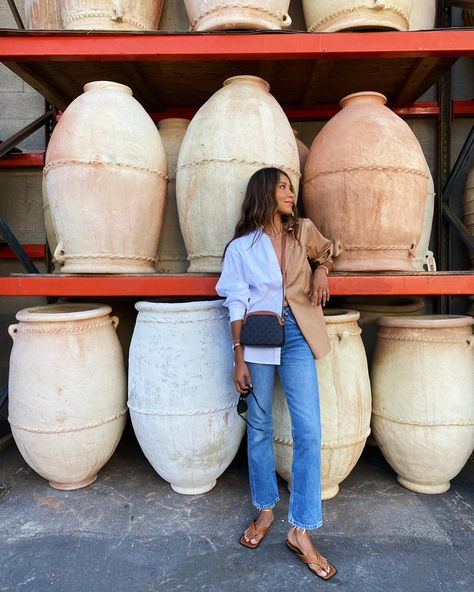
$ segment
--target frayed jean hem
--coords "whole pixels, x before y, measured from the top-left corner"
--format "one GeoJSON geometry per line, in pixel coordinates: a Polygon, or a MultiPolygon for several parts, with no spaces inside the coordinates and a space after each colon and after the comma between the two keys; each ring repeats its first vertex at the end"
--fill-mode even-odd
{"type": "Polygon", "coordinates": [[[289,517],[288,521],[290,524],[296,527],[307,530],[314,530],[321,527],[323,523],[322,519],[320,522],[319,522],[313,525],[309,525],[296,522],[296,521],[289,517]]]}
{"type": "Polygon", "coordinates": [[[269,504],[261,506],[257,504],[254,502],[252,502],[255,508],[256,507],[259,511],[273,509],[277,503],[278,501],[279,503],[280,499],[278,496],[271,504],[269,504]]]}

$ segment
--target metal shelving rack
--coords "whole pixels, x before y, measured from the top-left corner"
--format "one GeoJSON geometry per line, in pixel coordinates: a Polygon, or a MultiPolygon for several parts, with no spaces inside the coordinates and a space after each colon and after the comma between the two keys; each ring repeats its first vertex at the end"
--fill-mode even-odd
{"type": "MultiPolygon", "coordinates": [[[[416,103],[420,96],[446,73],[459,57],[474,56],[474,31],[467,29],[440,29],[418,32],[310,33],[285,32],[178,34],[160,32],[142,33],[101,33],[0,31],[0,60],[43,95],[56,110],[64,109],[82,90],[83,83],[104,78],[133,86],[134,94],[156,121],[166,117],[188,117],[220,87],[224,79],[235,74],[255,74],[269,81],[273,95],[283,106],[289,118],[294,121],[326,119],[337,111],[337,100],[346,94],[372,88],[387,95],[390,107],[403,117],[441,117],[444,106],[436,102],[416,103]]],[[[0,295],[15,296],[33,295],[128,296],[213,296],[217,275],[83,276],[39,275],[32,276],[16,275],[0,278],[0,295]]],[[[470,272],[449,272],[429,273],[333,274],[330,279],[332,294],[374,294],[464,295],[474,293],[474,274],[470,272]]],[[[0,168],[42,166],[44,154],[11,155],[0,161],[0,168]]],[[[453,115],[460,117],[474,115],[474,101],[459,101],[452,104],[453,115]]],[[[40,255],[39,245],[27,245],[31,252],[40,255]]]]}

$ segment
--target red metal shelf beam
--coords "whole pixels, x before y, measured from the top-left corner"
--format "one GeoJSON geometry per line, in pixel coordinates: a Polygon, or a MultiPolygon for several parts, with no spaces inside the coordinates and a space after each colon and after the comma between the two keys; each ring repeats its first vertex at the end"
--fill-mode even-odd
{"type": "Polygon", "coordinates": [[[38,152],[36,153],[30,153],[14,154],[6,155],[0,159],[0,168],[21,168],[44,167],[44,152],[38,152]]]}
{"type": "MultiPolygon", "coordinates": [[[[44,259],[46,251],[46,244],[23,244],[22,246],[28,256],[32,259],[44,259]]],[[[6,244],[0,244],[0,259],[17,259],[16,255],[12,249],[6,244]]]]}
{"type": "Polygon", "coordinates": [[[264,60],[291,59],[300,60],[385,58],[408,57],[454,57],[474,55],[474,31],[466,29],[401,32],[325,33],[287,33],[276,32],[252,34],[245,33],[205,34],[188,33],[184,34],[165,34],[161,33],[112,35],[96,34],[69,34],[65,33],[31,34],[23,33],[15,35],[10,32],[0,37],[0,61],[137,61],[167,61],[264,60]]]}
{"type": "MultiPolygon", "coordinates": [[[[196,296],[216,296],[215,287],[218,275],[200,275],[185,274],[172,276],[157,275],[153,276],[70,276],[51,275],[19,276],[0,277],[0,296],[92,296],[97,297],[116,296],[145,297],[196,296]]],[[[351,275],[332,275],[329,280],[331,295],[440,295],[444,294],[457,295],[468,295],[474,293],[474,274],[437,272],[408,275],[401,274],[351,275]]]]}

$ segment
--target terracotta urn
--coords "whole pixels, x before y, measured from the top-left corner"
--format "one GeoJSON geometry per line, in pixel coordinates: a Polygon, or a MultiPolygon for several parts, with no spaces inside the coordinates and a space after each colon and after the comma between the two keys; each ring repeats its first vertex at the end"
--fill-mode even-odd
{"type": "Polygon", "coordinates": [[[302,0],[307,29],[311,32],[331,32],[363,29],[368,30],[389,29],[404,31],[408,30],[412,0],[302,0]]]}
{"type": "Polygon", "coordinates": [[[167,176],[166,155],[156,126],[141,105],[133,98],[131,89],[118,83],[99,81],[86,84],[83,93],[68,106],[54,130],[46,152],[45,187],[54,226],[59,240],[55,254],[63,273],[153,273],[166,200],[167,176]]]}
{"type": "Polygon", "coordinates": [[[24,9],[25,13],[26,29],[49,30],[62,30],[62,24],[60,10],[60,0],[25,0],[24,9]]]}
{"type": "Polygon", "coordinates": [[[216,485],[216,480],[225,470],[236,454],[245,430],[245,424],[236,412],[237,399],[232,377],[233,361],[227,311],[219,301],[173,303],[159,302],[137,302],[138,315],[130,349],[129,372],[129,407],[134,430],[141,448],[155,470],[177,493],[194,495],[207,492],[216,485]]]}
{"type": "Polygon", "coordinates": [[[230,2],[226,0],[184,0],[190,24],[190,31],[210,31],[232,29],[250,29],[256,30],[261,29],[280,30],[291,26],[291,19],[288,13],[290,0],[259,0],[230,2]]]}
{"type": "Polygon", "coordinates": [[[413,263],[422,234],[425,205],[428,193],[429,170],[420,144],[406,123],[385,106],[386,96],[375,92],[359,92],[346,97],[340,102],[342,110],[327,123],[313,141],[305,166],[303,192],[305,213],[313,221],[323,234],[334,241],[335,271],[383,271],[387,270],[414,271],[413,263]]]}
{"type": "Polygon", "coordinates": [[[281,107],[270,93],[268,83],[257,77],[244,75],[227,79],[222,89],[218,91],[204,104],[191,121],[180,149],[177,169],[176,190],[179,218],[190,264],[188,272],[219,272],[224,248],[233,235],[249,179],[253,173],[263,167],[274,166],[281,168],[288,174],[297,192],[300,177],[298,152],[295,138],[289,122],[281,107]]]}
{"type": "Polygon", "coordinates": [[[437,12],[437,0],[412,0],[412,4],[411,8],[409,30],[427,30],[435,28],[437,12]]]}
{"type": "Polygon", "coordinates": [[[99,304],[63,304],[26,308],[16,314],[19,324],[8,327],[14,342],[10,359],[9,382],[9,419],[15,441],[25,461],[38,473],[50,482],[51,487],[67,490],[84,487],[95,481],[98,472],[111,457],[119,441],[125,425],[126,413],[126,378],[122,352],[116,332],[118,318],[110,316],[111,307],[99,304]]]}
{"type": "Polygon", "coordinates": [[[163,225],[157,254],[156,271],[160,273],[182,273],[186,271],[188,266],[186,249],[179,224],[176,197],[176,169],[180,147],[190,121],[186,119],[176,118],[168,118],[160,121],[158,126],[167,159],[168,169],[168,178],[167,199],[163,225]]]}
{"type": "MultiPolygon", "coordinates": [[[[325,320],[332,347],[331,353],[317,362],[321,416],[322,438],[322,499],[329,499],[337,495],[340,483],[348,476],[358,461],[370,432],[371,402],[371,390],[366,356],[360,335],[361,331],[357,323],[360,314],[355,311],[334,309],[325,311],[325,320]]],[[[275,460],[277,471],[288,483],[291,479],[291,469],[293,454],[293,444],[289,411],[280,382],[276,381],[273,404],[274,440],[275,460]]]]}
{"type": "Polygon", "coordinates": [[[299,137],[299,134],[297,130],[293,129],[293,132],[295,136],[297,145],[298,153],[299,158],[300,172],[303,173],[305,164],[306,162],[309,151],[308,147],[302,141],[299,137]]]}
{"type": "MultiPolygon", "coordinates": [[[[463,197],[463,222],[470,232],[470,233],[474,235],[474,164],[470,169],[467,176],[463,197]]],[[[474,253],[470,250],[469,257],[470,255],[471,268],[474,268],[474,253]]]]}
{"type": "Polygon", "coordinates": [[[398,483],[417,493],[442,493],[449,489],[451,480],[459,473],[471,455],[474,445],[474,339],[472,332],[473,319],[469,316],[441,315],[429,315],[416,317],[383,317],[379,319],[379,329],[371,374],[373,394],[373,432],[382,453],[397,474],[398,483]]]}
{"type": "Polygon", "coordinates": [[[150,31],[157,30],[163,7],[163,0],[60,0],[62,18],[64,29],[69,30],[133,30],[150,31]]]}

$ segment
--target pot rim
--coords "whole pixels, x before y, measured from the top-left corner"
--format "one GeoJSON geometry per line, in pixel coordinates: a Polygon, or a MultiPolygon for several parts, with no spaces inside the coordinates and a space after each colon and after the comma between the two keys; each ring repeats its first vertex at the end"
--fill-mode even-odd
{"type": "Polygon", "coordinates": [[[238,75],[227,78],[223,83],[223,88],[238,80],[241,81],[256,83],[261,86],[268,92],[270,91],[270,84],[264,79],[258,76],[250,75],[242,74],[244,75],[238,75]]]}
{"type": "Polygon", "coordinates": [[[348,102],[355,98],[368,97],[372,97],[377,99],[381,99],[381,104],[386,105],[387,101],[387,97],[383,94],[379,92],[375,91],[359,91],[361,92],[352,93],[343,97],[339,102],[340,107],[343,108],[347,105],[348,102]]]}
{"type": "Polygon", "coordinates": [[[160,129],[163,127],[168,127],[177,126],[182,127],[186,126],[187,127],[191,121],[190,119],[184,118],[170,117],[169,117],[161,119],[158,123],[158,128],[160,129]]]}
{"type": "Polygon", "coordinates": [[[216,300],[208,300],[185,302],[164,302],[140,301],[135,303],[135,309],[139,312],[158,312],[162,313],[177,312],[193,312],[201,310],[209,310],[221,308],[225,300],[226,299],[218,299],[216,300]]]}
{"type": "Polygon", "coordinates": [[[333,324],[351,322],[356,322],[360,319],[360,314],[357,310],[339,308],[323,310],[325,323],[328,324],[333,324]]]}
{"type": "Polygon", "coordinates": [[[23,309],[16,313],[16,319],[21,322],[55,322],[76,321],[85,320],[102,317],[108,315],[113,311],[110,305],[98,303],[58,303],[60,304],[44,305],[23,309]]]}
{"type": "Polygon", "coordinates": [[[457,327],[471,327],[474,323],[474,319],[468,315],[436,315],[421,315],[392,317],[382,316],[377,321],[379,326],[415,329],[419,328],[426,329],[459,328],[457,327]]]}
{"type": "Polygon", "coordinates": [[[117,90],[125,93],[133,97],[133,90],[128,86],[117,82],[111,81],[99,80],[97,81],[92,81],[84,84],[83,89],[84,93],[95,90],[117,90]]]}

